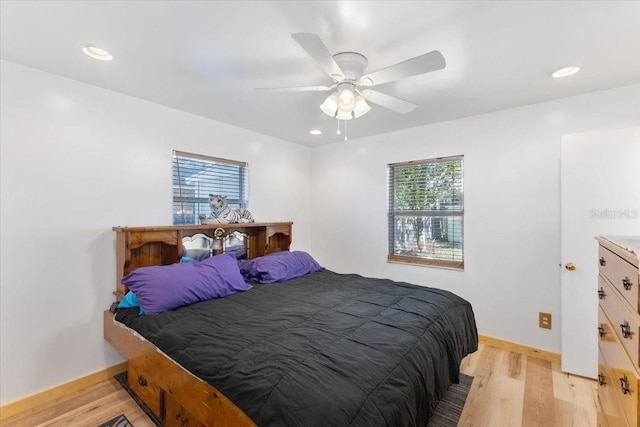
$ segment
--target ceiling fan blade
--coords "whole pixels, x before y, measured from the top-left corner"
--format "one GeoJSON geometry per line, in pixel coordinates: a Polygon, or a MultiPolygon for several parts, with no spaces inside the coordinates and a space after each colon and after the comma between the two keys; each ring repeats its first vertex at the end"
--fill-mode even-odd
{"type": "Polygon", "coordinates": [[[362,95],[366,100],[386,108],[405,115],[415,109],[418,105],[408,101],[376,91],[370,89],[362,90],[362,95]]]}
{"type": "Polygon", "coordinates": [[[438,51],[433,51],[423,55],[404,61],[364,76],[359,81],[366,86],[373,86],[396,80],[402,79],[411,76],[430,72],[445,68],[446,62],[442,54],[438,51]]]}
{"type": "Polygon", "coordinates": [[[335,84],[330,86],[317,86],[295,87],[286,87],[264,88],[256,88],[255,91],[262,93],[284,93],[307,92],[317,92],[328,91],[338,86],[335,84]]]}
{"type": "Polygon", "coordinates": [[[311,33],[293,33],[292,37],[314,60],[320,67],[323,71],[333,79],[337,81],[343,80],[345,77],[342,71],[327,48],[318,35],[311,33]]]}

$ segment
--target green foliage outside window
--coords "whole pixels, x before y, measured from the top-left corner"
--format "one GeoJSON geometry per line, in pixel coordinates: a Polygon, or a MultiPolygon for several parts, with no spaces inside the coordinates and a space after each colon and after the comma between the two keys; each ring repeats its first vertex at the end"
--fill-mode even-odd
{"type": "Polygon", "coordinates": [[[389,165],[389,261],[426,264],[457,268],[463,268],[463,175],[462,171],[463,159],[459,157],[429,160],[389,165]]]}

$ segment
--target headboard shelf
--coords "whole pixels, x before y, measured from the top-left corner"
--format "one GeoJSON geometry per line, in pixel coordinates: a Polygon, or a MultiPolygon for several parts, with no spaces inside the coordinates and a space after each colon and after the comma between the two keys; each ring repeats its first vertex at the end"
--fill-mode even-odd
{"type": "MultiPolygon", "coordinates": [[[[172,264],[180,261],[183,254],[183,238],[198,235],[204,235],[214,240],[222,234],[226,236],[237,231],[245,237],[244,241],[246,257],[250,259],[271,253],[289,249],[292,237],[292,222],[271,222],[269,223],[249,223],[161,226],[129,227],[116,226],[112,228],[116,235],[116,289],[114,293],[119,301],[126,294],[127,288],[121,284],[121,279],[137,268],[147,266],[172,264]],[[217,229],[222,229],[223,233],[215,234],[217,229]]],[[[222,248],[216,248],[213,253],[222,253],[222,248]]]]}

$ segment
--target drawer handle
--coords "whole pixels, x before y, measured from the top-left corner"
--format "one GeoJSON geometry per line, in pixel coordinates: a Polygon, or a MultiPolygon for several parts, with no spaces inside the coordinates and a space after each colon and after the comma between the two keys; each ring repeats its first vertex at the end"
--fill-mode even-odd
{"type": "Polygon", "coordinates": [[[628,394],[630,393],[629,382],[627,377],[626,374],[622,376],[624,377],[619,378],[619,379],[621,383],[621,389],[623,393],[624,394],[628,394]]]}
{"type": "Polygon", "coordinates": [[[606,332],[603,326],[599,326],[598,329],[599,337],[602,338],[606,335],[606,332]]]}
{"type": "Polygon", "coordinates": [[[148,383],[147,384],[147,380],[142,376],[139,376],[138,378],[138,382],[140,386],[146,387],[148,383]]]}
{"type": "Polygon", "coordinates": [[[606,295],[604,289],[601,287],[598,291],[598,298],[602,300],[603,299],[604,299],[606,295]]]}
{"type": "Polygon", "coordinates": [[[606,261],[604,257],[601,257],[599,260],[600,266],[604,266],[606,265],[606,261]]]}
{"type": "Polygon", "coordinates": [[[598,381],[600,386],[605,386],[606,384],[605,380],[605,376],[600,373],[598,375],[598,381]]]}
{"type": "Polygon", "coordinates": [[[627,277],[625,277],[622,281],[622,283],[624,287],[624,289],[628,291],[631,289],[632,285],[630,279],[627,277]]]}
{"type": "Polygon", "coordinates": [[[631,339],[631,332],[629,323],[625,320],[623,324],[620,325],[621,331],[624,339],[631,339]]]}

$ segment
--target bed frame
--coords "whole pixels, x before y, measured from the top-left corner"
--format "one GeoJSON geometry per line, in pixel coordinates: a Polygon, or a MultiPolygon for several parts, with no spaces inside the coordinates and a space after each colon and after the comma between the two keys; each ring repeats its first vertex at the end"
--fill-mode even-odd
{"type": "MultiPolygon", "coordinates": [[[[104,338],[128,360],[128,382],[130,387],[165,426],[230,427],[256,426],[254,422],[218,390],[190,373],[165,355],[154,345],[130,329],[115,322],[113,313],[108,310],[104,312],[104,338]]],[[[183,254],[183,238],[201,234],[219,241],[212,253],[221,253],[225,237],[237,232],[244,236],[244,245],[249,259],[290,248],[292,233],[292,222],[271,223],[221,224],[181,226],[139,227],[113,227],[116,234],[116,289],[114,293],[118,302],[129,290],[121,283],[121,279],[137,268],[145,266],[164,265],[179,262],[183,254]]]]}

